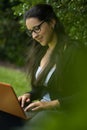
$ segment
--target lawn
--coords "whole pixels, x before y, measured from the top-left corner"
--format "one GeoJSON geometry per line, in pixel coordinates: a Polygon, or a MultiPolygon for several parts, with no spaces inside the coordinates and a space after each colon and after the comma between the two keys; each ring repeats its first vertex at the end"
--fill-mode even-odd
{"type": "Polygon", "coordinates": [[[29,91],[30,87],[29,89],[29,82],[27,78],[26,79],[27,76],[24,72],[19,70],[20,69],[14,69],[10,68],[12,69],[6,67],[0,66],[0,82],[4,82],[8,83],[12,85],[17,95],[18,96],[28,91],[29,91]]]}

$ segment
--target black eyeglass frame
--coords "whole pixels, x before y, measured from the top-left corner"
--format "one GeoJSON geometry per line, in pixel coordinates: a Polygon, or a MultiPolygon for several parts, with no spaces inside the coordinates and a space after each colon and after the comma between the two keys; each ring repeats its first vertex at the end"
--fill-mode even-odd
{"type": "Polygon", "coordinates": [[[29,37],[32,37],[32,33],[35,32],[36,33],[40,33],[41,29],[41,25],[46,21],[44,19],[39,25],[35,26],[34,26],[32,30],[27,29],[26,33],[27,33],[29,37]]]}

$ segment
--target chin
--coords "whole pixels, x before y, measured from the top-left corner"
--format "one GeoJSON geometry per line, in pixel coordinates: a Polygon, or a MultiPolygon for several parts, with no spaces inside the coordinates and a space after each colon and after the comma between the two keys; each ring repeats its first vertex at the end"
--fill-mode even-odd
{"type": "Polygon", "coordinates": [[[47,46],[47,44],[43,42],[39,43],[43,46],[47,46]]]}

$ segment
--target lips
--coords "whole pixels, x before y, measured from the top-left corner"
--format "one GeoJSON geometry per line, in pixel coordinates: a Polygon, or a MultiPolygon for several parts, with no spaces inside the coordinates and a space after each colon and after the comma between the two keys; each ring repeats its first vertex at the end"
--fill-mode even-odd
{"type": "Polygon", "coordinates": [[[36,39],[38,42],[42,42],[42,38],[38,38],[36,39]]]}

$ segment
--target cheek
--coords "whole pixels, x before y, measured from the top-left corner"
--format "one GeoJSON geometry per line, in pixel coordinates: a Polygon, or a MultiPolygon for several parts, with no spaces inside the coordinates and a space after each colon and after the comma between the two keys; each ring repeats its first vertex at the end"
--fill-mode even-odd
{"type": "Polygon", "coordinates": [[[53,35],[52,31],[53,32],[51,27],[48,25],[46,27],[45,25],[41,32],[41,36],[43,39],[41,44],[46,45],[50,42],[52,38],[52,33],[53,35]]]}
{"type": "Polygon", "coordinates": [[[49,35],[52,30],[50,26],[51,25],[45,24],[42,29],[42,33],[48,35],[49,35]]]}
{"type": "Polygon", "coordinates": [[[53,35],[51,35],[52,33],[52,29],[48,26],[47,26],[43,29],[42,34],[43,36],[49,38],[53,35]]]}
{"type": "Polygon", "coordinates": [[[48,29],[45,34],[47,41],[49,42],[52,38],[53,33],[52,29],[48,29]]]}
{"type": "Polygon", "coordinates": [[[51,40],[52,35],[50,34],[52,33],[45,32],[45,34],[43,34],[43,39],[41,44],[45,46],[48,45],[51,40]]]}

